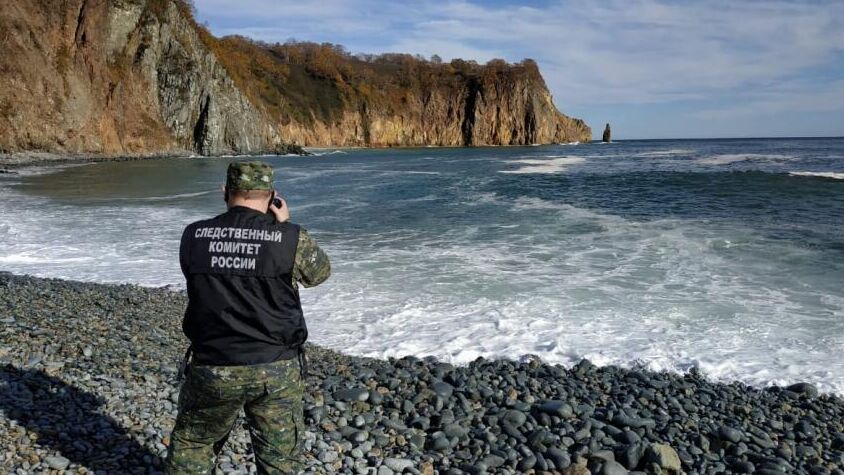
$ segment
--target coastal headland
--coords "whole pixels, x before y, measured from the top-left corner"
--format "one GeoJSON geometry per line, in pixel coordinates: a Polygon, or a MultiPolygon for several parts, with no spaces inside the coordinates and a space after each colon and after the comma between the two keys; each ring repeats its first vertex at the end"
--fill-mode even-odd
{"type": "Polygon", "coordinates": [[[110,1],[74,0],[56,5],[50,2],[7,2],[0,6],[0,28],[4,53],[0,60],[0,153],[39,152],[112,156],[144,156],[158,154],[196,154],[200,155],[285,153],[289,144],[300,146],[425,146],[523,145],[591,141],[591,129],[581,120],[568,117],[557,109],[535,62],[529,59],[513,64],[497,59],[484,64],[456,59],[449,62],[407,54],[353,55],[337,44],[296,42],[269,45],[242,37],[217,38],[195,20],[190,3],[178,0],[132,0],[110,1]]]}
{"type": "MultiPolygon", "coordinates": [[[[844,401],[837,395],[820,394],[810,384],[763,388],[712,383],[699,373],[674,374],[596,366],[584,360],[572,368],[546,364],[532,356],[514,360],[479,359],[463,367],[429,358],[373,359],[355,357],[310,345],[303,439],[309,473],[560,473],[564,474],[685,473],[844,473],[844,401]]],[[[37,473],[44,471],[130,473],[156,473],[165,455],[178,399],[177,370],[186,344],[179,329],[186,299],[179,291],[123,285],[105,285],[0,274],[0,445],[0,470],[6,473],[37,473]]],[[[217,473],[250,473],[255,467],[246,456],[248,436],[239,423],[218,459],[217,473]]]]}

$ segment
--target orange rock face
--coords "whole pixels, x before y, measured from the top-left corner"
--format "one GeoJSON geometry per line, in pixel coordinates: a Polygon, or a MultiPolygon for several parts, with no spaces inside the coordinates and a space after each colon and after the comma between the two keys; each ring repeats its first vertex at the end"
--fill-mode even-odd
{"type": "Polygon", "coordinates": [[[169,1],[117,1],[70,0],[60,3],[43,0],[30,2],[3,2],[0,6],[0,26],[4,51],[0,59],[0,148],[8,152],[31,150],[86,153],[129,154],[192,151],[206,154],[232,152],[243,153],[265,149],[280,141],[274,129],[258,109],[247,100],[207,48],[200,42],[192,22],[187,19],[177,4],[169,1]]]}
{"type": "Polygon", "coordinates": [[[290,97],[284,78],[278,78],[271,100],[247,88],[242,73],[230,74],[233,66],[215,55],[208,41],[217,41],[194,22],[186,5],[172,0],[69,0],[62,2],[37,0],[0,3],[0,152],[34,151],[109,154],[196,153],[208,155],[227,153],[253,153],[276,150],[283,143],[318,146],[509,145],[591,140],[591,130],[581,121],[558,112],[538,70],[532,62],[526,67],[505,67],[475,75],[453,75],[422,88],[408,87],[398,102],[381,97],[376,89],[364,95],[347,91],[344,85],[302,72],[297,81],[311,81],[338,98],[330,117],[290,97]],[[285,106],[281,113],[273,100],[285,106]]]}

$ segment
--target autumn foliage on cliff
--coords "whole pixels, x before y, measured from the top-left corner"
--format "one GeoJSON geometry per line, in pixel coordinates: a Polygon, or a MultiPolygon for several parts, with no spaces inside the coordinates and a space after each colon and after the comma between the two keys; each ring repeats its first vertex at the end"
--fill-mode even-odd
{"type": "Polygon", "coordinates": [[[424,97],[435,89],[455,89],[463,87],[470,81],[481,81],[495,75],[498,83],[515,82],[530,79],[544,84],[535,61],[527,59],[514,65],[498,58],[483,65],[458,59],[445,63],[436,55],[429,59],[418,55],[392,53],[379,55],[351,54],[342,45],[292,41],[270,44],[239,36],[215,37],[205,28],[198,24],[201,39],[211,50],[248,97],[284,125],[292,120],[307,125],[315,119],[327,123],[337,122],[344,110],[372,108],[401,111],[412,98],[424,97]]]}

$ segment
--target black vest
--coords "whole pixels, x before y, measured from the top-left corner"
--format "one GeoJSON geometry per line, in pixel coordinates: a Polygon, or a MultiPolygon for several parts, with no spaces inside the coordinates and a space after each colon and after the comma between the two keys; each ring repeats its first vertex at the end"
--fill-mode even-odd
{"type": "Polygon", "coordinates": [[[292,278],[300,226],[290,223],[278,223],[272,215],[237,206],[214,218],[190,224],[183,233],[180,249],[180,261],[186,278],[189,301],[183,323],[184,334],[191,340],[194,361],[198,364],[217,365],[246,365],[266,363],[295,357],[300,346],[308,337],[297,288],[293,284],[292,278]]]}

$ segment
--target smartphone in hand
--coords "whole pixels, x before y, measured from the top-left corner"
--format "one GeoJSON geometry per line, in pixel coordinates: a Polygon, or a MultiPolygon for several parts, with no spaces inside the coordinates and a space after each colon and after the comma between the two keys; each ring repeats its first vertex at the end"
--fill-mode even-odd
{"type": "Polygon", "coordinates": [[[268,205],[267,212],[271,214],[271,206],[274,206],[280,209],[282,206],[282,198],[278,191],[272,188],[272,197],[268,205]]]}

